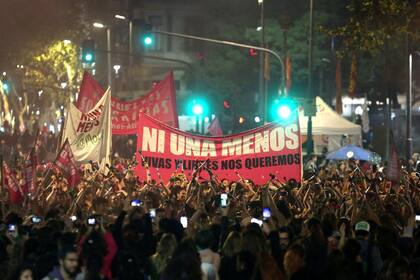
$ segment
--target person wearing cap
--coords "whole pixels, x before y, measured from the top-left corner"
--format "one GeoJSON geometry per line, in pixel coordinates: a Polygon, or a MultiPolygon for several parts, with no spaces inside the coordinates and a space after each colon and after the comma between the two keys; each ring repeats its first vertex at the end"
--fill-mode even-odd
{"type": "Polygon", "coordinates": [[[355,230],[356,238],[359,243],[361,247],[361,255],[365,273],[368,279],[373,279],[377,275],[378,275],[381,270],[383,265],[383,261],[378,247],[374,244],[370,237],[371,237],[371,228],[370,224],[366,221],[359,221],[355,226],[355,230]]]}

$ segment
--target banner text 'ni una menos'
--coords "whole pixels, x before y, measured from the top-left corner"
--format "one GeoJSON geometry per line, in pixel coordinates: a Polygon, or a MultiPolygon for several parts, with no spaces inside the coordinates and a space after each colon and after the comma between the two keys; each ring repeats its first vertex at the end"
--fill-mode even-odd
{"type": "MultiPolygon", "coordinates": [[[[183,132],[168,126],[140,112],[138,125],[137,146],[150,167],[153,176],[157,176],[158,170],[164,180],[168,180],[173,173],[182,169],[187,173],[191,173],[199,166],[208,159],[207,166],[221,179],[237,180],[236,170],[245,178],[253,180],[257,184],[265,184],[272,174],[280,178],[295,179],[300,182],[301,174],[301,147],[299,126],[297,120],[284,124],[274,122],[253,130],[239,134],[223,137],[202,137],[183,132]]],[[[146,173],[144,168],[140,163],[136,170],[136,175],[145,180],[146,173]]],[[[140,154],[137,154],[137,161],[141,162],[140,154]]]]}

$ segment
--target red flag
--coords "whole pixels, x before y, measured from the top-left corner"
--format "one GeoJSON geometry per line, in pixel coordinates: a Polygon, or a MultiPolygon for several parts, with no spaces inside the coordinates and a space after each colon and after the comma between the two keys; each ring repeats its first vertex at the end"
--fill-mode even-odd
{"type": "Polygon", "coordinates": [[[56,160],[54,162],[55,165],[59,167],[67,178],[69,185],[69,186],[74,187],[78,184],[80,180],[80,176],[78,172],[77,166],[68,141],[67,138],[57,156],[56,160]]]}
{"type": "Polygon", "coordinates": [[[96,81],[89,73],[85,71],[83,77],[78,96],[76,104],[77,108],[83,112],[87,112],[92,109],[98,100],[102,97],[105,92],[96,81]]]}
{"type": "Polygon", "coordinates": [[[391,153],[387,168],[387,175],[388,179],[392,181],[393,185],[397,185],[399,183],[401,175],[400,173],[400,169],[401,169],[397,151],[392,134],[391,135],[391,153]]]}
{"type": "Polygon", "coordinates": [[[208,128],[208,132],[209,132],[211,136],[222,136],[223,134],[223,132],[220,125],[219,121],[217,117],[215,117],[209,125],[208,128]]]}
{"type": "Polygon", "coordinates": [[[3,162],[3,186],[8,186],[9,198],[9,203],[14,204],[19,204],[23,202],[23,194],[19,186],[19,183],[16,177],[12,172],[6,162],[3,162]]]}
{"type": "Polygon", "coordinates": [[[35,151],[35,147],[33,148],[32,148],[25,161],[25,168],[24,173],[26,185],[25,189],[23,190],[24,194],[29,193],[32,195],[35,194],[36,190],[36,168],[38,164],[38,159],[35,151]]]}
{"type": "Polygon", "coordinates": [[[292,84],[292,63],[291,58],[289,55],[286,57],[285,64],[285,68],[286,88],[286,93],[288,94],[290,91],[292,84]]]}
{"type": "MultiPolygon", "coordinates": [[[[172,72],[169,72],[150,92],[140,97],[130,101],[124,101],[113,97],[111,98],[112,116],[112,130],[113,134],[135,134],[137,131],[136,127],[139,112],[142,111],[151,116],[171,126],[178,127],[178,116],[176,108],[176,94],[174,77],[172,72]]],[[[93,79],[89,74],[85,74],[76,105],[78,109],[84,112],[88,112],[100,99],[104,93],[97,83],[93,79]]]]}

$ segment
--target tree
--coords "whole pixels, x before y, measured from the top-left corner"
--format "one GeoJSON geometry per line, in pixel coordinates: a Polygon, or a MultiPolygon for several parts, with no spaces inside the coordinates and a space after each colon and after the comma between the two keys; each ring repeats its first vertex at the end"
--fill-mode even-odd
{"type": "Polygon", "coordinates": [[[12,88],[12,94],[8,95],[9,104],[11,104],[19,120],[19,129],[25,130],[25,120],[24,116],[34,114],[35,110],[30,110],[28,106],[37,107],[41,114],[41,118],[56,120],[54,115],[59,106],[64,106],[77,91],[82,78],[83,71],[82,66],[79,62],[78,51],[78,47],[74,44],[70,42],[61,40],[52,42],[41,49],[28,53],[22,62],[23,68],[18,67],[15,73],[12,88]]]}
{"type": "MultiPolygon", "coordinates": [[[[340,46],[337,50],[337,56],[351,59],[353,64],[356,63],[364,67],[353,68],[358,74],[350,73],[350,76],[354,77],[358,76],[358,88],[366,92],[376,92],[380,91],[383,94],[387,93],[396,103],[396,90],[390,93],[390,89],[396,89],[399,85],[404,91],[404,83],[400,81],[403,80],[405,72],[403,68],[406,55],[401,50],[405,49],[406,42],[405,37],[409,36],[413,39],[419,38],[414,29],[410,29],[416,19],[415,15],[419,13],[420,9],[420,5],[411,0],[351,0],[346,7],[347,13],[347,17],[345,22],[338,26],[330,29],[324,28],[325,32],[334,38],[336,38],[341,42],[340,46]],[[392,65],[393,72],[397,74],[392,77],[392,83],[388,82],[391,78],[389,74],[389,70],[392,65]]],[[[355,86],[356,80],[354,79],[349,82],[349,87],[355,86]]],[[[381,96],[380,99],[384,99],[387,96],[381,96]]]]}

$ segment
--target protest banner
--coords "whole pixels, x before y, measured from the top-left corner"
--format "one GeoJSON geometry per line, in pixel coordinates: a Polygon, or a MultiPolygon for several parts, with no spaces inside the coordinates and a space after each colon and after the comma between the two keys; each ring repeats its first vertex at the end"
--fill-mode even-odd
{"type": "Polygon", "coordinates": [[[62,138],[62,144],[67,139],[68,139],[72,152],[77,163],[87,163],[91,161],[100,163],[102,168],[104,168],[106,163],[109,163],[111,147],[111,101],[111,94],[109,89],[94,107],[93,109],[86,113],[81,112],[76,106],[71,103],[69,105],[62,138]]]}
{"type": "MultiPolygon", "coordinates": [[[[133,134],[137,133],[137,120],[139,111],[142,111],[173,127],[178,127],[178,119],[176,107],[175,85],[172,72],[171,72],[148,93],[141,97],[131,101],[123,101],[116,98],[111,98],[112,116],[112,134],[133,134]]],[[[85,72],[80,91],[76,105],[79,110],[86,112],[90,110],[99,100],[103,96],[104,92],[91,75],[85,72]]]]}
{"type": "MultiPolygon", "coordinates": [[[[300,182],[301,176],[301,145],[300,134],[297,116],[287,123],[274,122],[253,130],[234,135],[222,137],[202,137],[183,132],[162,123],[144,113],[140,113],[138,121],[137,148],[142,153],[137,155],[137,162],[142,162],[142,156],[148,164],[153,177],[157,178],[157,168],[163,180],[167,181],[176,170],[181,169],[187,172],[191,173],[208,159],[206,166],[221,179],[226,178],[232,180],[238,180],[235,171],[258,184],[265,184],[270,178],[270,174],[280,178],[295,179],[300,182]]],[[[136,174],[142,180],[146,180],[146,172],[141,163],[136,166],[136,174]]]]}

